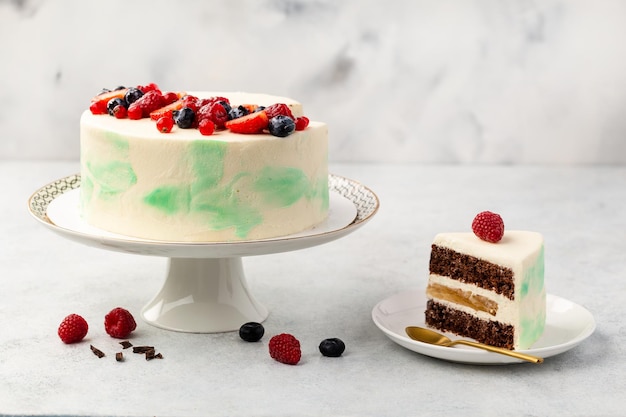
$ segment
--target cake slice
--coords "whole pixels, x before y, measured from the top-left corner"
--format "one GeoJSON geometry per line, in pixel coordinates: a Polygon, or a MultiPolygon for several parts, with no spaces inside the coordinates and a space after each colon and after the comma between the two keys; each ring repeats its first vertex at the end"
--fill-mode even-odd
{"type": "Polygon", "coordinates": [[[527,349],[543,334],[546,312],[546,295],[544,287],[544,247],[542,234],[528,231],[506,231],[498,242],[494,243],[483,240],[473,233],[441,233],[436,236],[432,244],[425,316],[426,326],[471,338],[483,343],[514,350],[527,349]]]}

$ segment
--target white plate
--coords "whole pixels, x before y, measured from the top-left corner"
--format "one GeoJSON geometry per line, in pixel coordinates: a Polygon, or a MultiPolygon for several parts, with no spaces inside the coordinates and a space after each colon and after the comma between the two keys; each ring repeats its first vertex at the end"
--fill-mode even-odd
{"type": "MultiPolygon", "coordinates": [[[[424,312],[426,308],[426,297],[423,290],[411,290],[394,295],[380,302],[373,308],[372,317],[374,322],[391,340],[408,349],[424,355],[455,362],[481,364],[498,364],[519,363],[524,361],[511,357],[465,346],[451,347],[441,347],[413,340],[406,335],[405,330],[406,326],[418,326],[425,327],[424,312]]],[[[519,351],[545,358],[560,354],[575,347],[592,334],[596,326],[595,321],[590,312],[581,306],[560,297],[548,294],[547,299],[546,325],[543,336],[529,349],[519,351]]],[[[459,339],[457,335],[446,333],[452,339],[459,339]]]]}

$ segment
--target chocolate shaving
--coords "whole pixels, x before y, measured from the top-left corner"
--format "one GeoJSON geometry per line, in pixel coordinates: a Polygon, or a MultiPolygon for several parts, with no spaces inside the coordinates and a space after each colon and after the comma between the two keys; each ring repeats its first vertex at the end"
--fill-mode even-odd
{"type": "Polygon", "coordinates": [[[146,360],[151,360],[155,358],[156,357],[156,353],[154,349],[150,349],[145,352],[145,356],[146,360]]]}
{"type": "Polygon", "coordinates": [[[120,362],[124,360],[123,353],[121,352],[117,352],[115,356],[116,361],[120,362]]]}
{"type": "Polygon", "coordinates": [[[145,353],[145,357],[147,361],[154,359],[163,359],[163,355],[160,353],[156,353],[156,355],[154,350],[150,350],[145,353]]]}
{"type": "Polygon", "coordinates": [[[154,346],[134,346],[133,349],[133,353],[138,353],[142,354],[147,352],[151,350],[154,351],[154,346]]]}
{"type": "Polygon", "coordinates": [[[127,349],[133,346],[129,341],[123,341],[118,343],[124,348],[122,349],[127,349]]]}
{"type": "Polygon", "coordinates": [[[100,358],[104,357],[105,355],[102,351],[92,345],[90,345],[90,348],[93,353],[100,358]]]}

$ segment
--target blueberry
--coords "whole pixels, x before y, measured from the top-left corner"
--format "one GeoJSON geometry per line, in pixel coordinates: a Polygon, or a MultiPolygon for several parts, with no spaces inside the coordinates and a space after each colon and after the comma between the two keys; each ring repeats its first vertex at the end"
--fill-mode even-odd
{"type": "Polygon", "coordinates": [[[248,342],[257,342],[263,337],[264,333],[264,328],[262,324],[255,322],[249,322],[242,325],[239,330],[239,336],[244,340],[248,342]]]}
{"type": "Polygon", "coordinates": [[[124,100],[120,98],[113,98],[107,102],[107,110],[109,114],[109,115],[114,116],[114,108],[119,105],[128,108],[128,105],[125,100],[124,100]]]}
{"type": "Polygon", "coordinates": [[[270,119],[269,124],[269,132],[274,136],[281,137],[285,137],[289,135],[295,131],[295,123],[293,119],[287,116],[282,115],[278,115],[270,119]]]}
{"type": "Polygon", "coordinates": [[[122,90],[126,88],[126,87],[121,85],[119,86],[118,86],[114,89],[115,91],[122,90]]]}
{"type": "Polygon", "coordinates": [[[231,108],[228,112],[229,121],[230,120],[238,118],[239,118],[248,114],[249,114],[249,111],[244,107],[240,105],[234,108],[231,108]]]}
{"type": "Polygon", "coordinates": [[[255,113],[265,109],[265,106],[257,106],[254,111],[255,113]]]}
{"type": "Polygon", "coordinates": [[[184,107],[178,111],[175,117],[175,121],[178,126],[183,129],[187,129],[192,127],[194,123],[195,119],[195,114],[192,109],[188,107],[184,107]]]}
{"type": "Polygon", "coordinates": [[[345,344],[341,339],[335,338],[329,338],[324,340],[319,344],[319,349],[322,355],[329,357],[337,357],[341,356],[345,349],[345,344]]]}
{"type": "Polygon", "coordinates": [[[129,88],[124,97],[125,101],[130,105],[145,94],[142,91],[138,89],[133,87],[134,88],[129,88]]]}

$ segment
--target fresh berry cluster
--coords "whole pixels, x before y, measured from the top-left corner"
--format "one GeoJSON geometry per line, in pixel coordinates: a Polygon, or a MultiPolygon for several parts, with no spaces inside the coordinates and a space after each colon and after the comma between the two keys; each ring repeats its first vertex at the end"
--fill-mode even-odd
{"type": "MultiPolygon", "coordinates": [[[[117,307],[110,311],[105,317],[104,325],[106,333],[115,338],[125,338],[129,336],[131,332],[136,329],[136,323],[131,313],[127,310],[121,307],[117,307]]],[[[77,314],[71,314],[64,318],[57,330],[58,335],[63,342],[67,344],[80,342],[87,334],[89,326],[86,320],[81,316],[77,314]]]]}
{"type": "Polygon", "coordinates": [[[472,223],[472,229],[475,235],[482,240],[492,243],[496,243],[500,241],[504,234],[504,224],[500,215],[489,211],[484,211],[476,215],[472,223]]]}
{"type": "MultiPolygon", "coordinates": [[[[291,334],[287,333],[282,333],[271,337],[268,347],[270,356],[277,361],[285,364],[296,365],[300,360],[302,356],[301,346],[299,340],[291,334]]],[[[248,342],[257,342],[263,337],[265,330],[261,323],[253,322],[249,322],[242,325],[239,330],[239,336],[244,340],[248,342]]],[[[335,338],[329,338],[322,341],[319,346],[319,350],[322,355],[329,357],[337,357],[341,356],[345,349],[345,344],[341,339],[335,338]]]]}
{"type": "Polygon", "coordinates": [[[148,118],[156,122],[156,128],[163,133],[170,133],[175,126],[182,129],[198,129],[202,135],[211,135],[217,130],[227,129],[234,133],[251,134],[267,132],[278,137],[286,137],[294,132],[306,129],[310,121],[306,116],[295,117],[288,106],[282,102],[266,107],[250,104],[232,106],[226,97],[214,97],[203,99],[180,92],[162,92],[156,84],[151,83],[144,86],[128,87],[120,86],[113,90],[105,89],[91,100],[90,111],[94,114],[108,114],[119,119],[127,118],[133,120],[148,118]]]}

